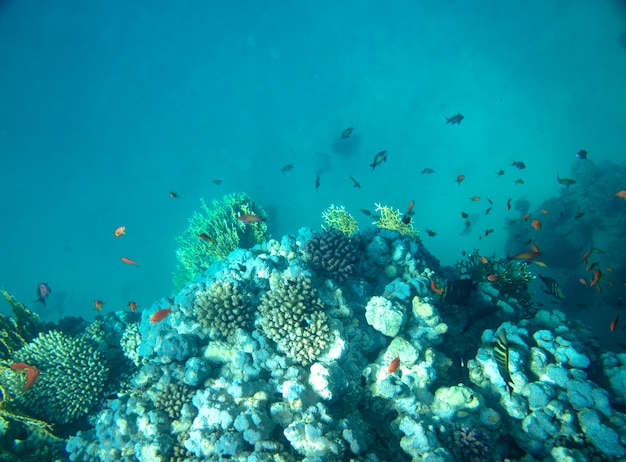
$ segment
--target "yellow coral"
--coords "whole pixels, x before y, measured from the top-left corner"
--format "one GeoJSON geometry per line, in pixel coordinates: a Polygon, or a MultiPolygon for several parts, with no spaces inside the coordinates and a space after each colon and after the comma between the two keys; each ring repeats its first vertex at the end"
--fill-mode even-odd
{"type": "Polygon", "coordinates": [[[346,210],[344,206],[337,207],[333,203],[326,211],[322,213],[322,217],[326,223],[326,226],[322,225],[322,229],[333,228],[337,229],[347,236],[350,236],[358,231],[358,224],[355,218],[348,212],[346,210]]]}
{"type": "Polygon", "coordinates": [[[387,229],[399,232],[402,235],[408,235],[414,239],[418,239],[418,233],[413,227],[413,218],[409,219],[408,223],[403,222],[403,216],[400,210],[386,206],[382,206],[376,202],[376,212],[379,212],[379,219],[372,223],[379,228],[387,229]]]}

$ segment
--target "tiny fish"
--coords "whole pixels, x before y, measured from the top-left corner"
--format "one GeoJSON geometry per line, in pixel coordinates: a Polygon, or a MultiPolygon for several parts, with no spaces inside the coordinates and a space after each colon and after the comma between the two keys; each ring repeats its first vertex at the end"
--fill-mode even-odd
{"type": "Polygon", "coordinates": [[[614,194],[615,197],[619,197],[625,199],[626,199],[626,190],[622,190],[614,194]]]}
{"type": "Polygon", "coordinates": [[[581,212],[577,213],[574,217],[574,219],[578,219],[584,216],[585,214],[585,212],[581,212]]]}
{"type": "Polygon", "coordinates": [[[135,310],[139,307],[136,302],[132,301],[129,301],[128,304],[129,307],[131,312],[135,312],[135,310]]]}
{"type": "Polygon", "coordinates": [[[437,233],[429,229],[425,229],[425,230],[429,237],[434,237],[438,234],[437,233]]]}
{"type": "Polygon", "coordinates": [[[94,309],[100,312],[103,307],[106,304],[100,300],[96,299],[94,301],[94,309]]]}
{"type": "Polygon", "coordinates": [[[151,319],[151,323],[154,324],[161,321],[170,315],[171,311],[172,311],[171,308],[167,308],[159,310],[152,315],[151,319]]]}
{"type": "Polygon", "coordinates": [[[318,189],[320,186],[320,178],[318,175],[316,178],[315,185],[315,189],[318,189]]]}
{"type": "Polygon", "coordinates": [[[283,172],[284,173],[292,170],[293,166],[292,164],[288,164],[284,166],[283,166],[281,170],[281,172],[283,172]]]}
{"type": "Polygon", "coordinates": [[[500,277],[496,274],[491,274],[486,277],[488,281],[493,282],[497,281],[499,278],[500,277]]]}
{"type": "Polygon", "coordinates": [[[458,175],[455,181],[460,185],[464,180],[465,179],[465,175],[461,174],[459,175],[458,175]]]}
{"type": "Polygon", "coordinates": [[[511,165],[516,167],[516,168],[521,170],[526,168],[526,166],[524,162],[518,161],[513,161],[511,165]]]}
{"type": "Polygon", "coordinates": [[[254,214],[244,214],[238,217],[237,216],[237,220],[246,224],[256,223],[258,222],[265,221],[265,218],[259,216],[254,214]]]}
{"type": "Polygon", "coordinates": [[[511,209],[511,198],[508,198],[506,205],[506,209],[507,211],[511,209]]]}
{"type": "Polygon", "coordinates": [[[522,179],[518,179],[514,181],[514,184],[525,184],[524,180],[522,179]]]}
{"type": "Polygon", "coordinates": [[[569,186],[570,186],[576,183],[576,181],[572,179],[566,178],[560,178],[558,174],[557,175],[557,180],[559,184],[564,185],[569,188],[569,186]]]}
{"type": "Polygon", "coordinates": [[[120,226],[114,230],[114,234],[116,237],[120,237],[123,235],[125,235],[125,226],[120,226]]]}
{"type": "Polygon", "coordinates": [[[544,208],[541,208],[539,209],[542,214],[547,214],[550,212],[544,208]]]}
{"type": "Polygon", "coordinates": [[[175,198],[179,198],[179,196],[176,192],[172,191],[170,191],[169,194],[170,198],[177,199],[175,198]]]}
{"type": "Polygon", "coordinates": [[[453,124],[451,125],[457,124],[458,126],[464,118],[465,117],[461,114],[459,113],[449,118],[447,116],[446,119],[446,124],[453,124]]]}
{"type": "Polygon", "coordinates": [[[222,180],[220,179],[214,179],[212,182],[216,185],[218,186],[222,184],[222,180]]]}
{"type": "Polygon", "coordinates": [[[539,219],[533,219],[531,222],[531,227],[537,231],[541,230],[542,226],[542,225],[539,219]]]}
{"type": "Polygon", "coordinates": [[[486,229],[484,233],[485,238],[486,237],[490,234],[494,232],[494,229],[486,229]]]}
{"type": "Polygon", "coordinates": [[[352,176],[350,175],[349,177],[353,183],[353,186],[357,188],[361,188],[361,186],[357,180],[352,176]]]}
{"type": "Polygon", "coordinates": [[[203,241],[209,243],[213,242],[213,238],[207,234],[205,233],[200,233],[202,234],[198,234],[198,238],[203,241]]]}
{"type": "Polygon", "coordinates": [[[541,267],[547,267],[547,264],[541,261],[534,260],[530,262],[534,264],[535,264],[541,267]]]}
{"type": "Polygon", "coordinates": [[[51,289],[47,283],[39,283],[37,287],[37,302],[41,302],[44,306],[45,307],[46,305],[46,301],[49,296],[52,292],[51,289]]]}
{"type": "Polygon", "coordinates": [[[618,322],[619,318],[619,315],[616,315],[616,316],[611,322],[609,327],[611,332],[615,331],[615,330],[617,327],[618,322]]]}
{"type": "Polygon", "coordinates": [[[341,135],[341,139],[348,139],[354,130],[355,129],[351,126],[342,131],[341,135]]]}
{"type": "Polygon", "coordinates": [[[465,219],[469,218],[469,215],[465,212],[461,212],[460,215],[461,218],[465,219]]]}
{"type": "Polygon", "coordinates": [[[485,215],[487,215],[491,212],[492,208],[493,207],[489,207],[487,210],[486,208],[485,215]]]}
{"type": "Polygon", "coordinates": [[[582,149],[576,153],[576,156],[578,159],[585,160],[587,159],[588,152],[586,150],[582,149]]]}
{"type": "Polygon", "coordinates": [[[505,171],[501,169],[502,170],[497,171],[496,173],[497,177],[499,177],[505,174],[505,171]]]}
{"type": "Polygon", "coordinates": [[[493,201],[491,199],[487,197],[487,200],[490,205],[493,205],[493,201]]]}
{"type": "Polygon", "coordinates": [[[372,212],[366,209],[362,209],[361,207],[360,211],[364,214],[368,216],[371,216],[372,214],[372,212]]]}
{"type": "Polygon", "coordinates": [[[121,257],[121,261],[122,261],[127,264],[131,265],[138,266],[138,263],[135,261],[131,259],[125,257],[121,257]]]}
{"type": "Polygon", "coordinates": [[[386,162],[387,155],[387,151],[383,150],[376,154],[376,155],[372,164],[368,165],[371,166],[373,171],[378,165],[379,165],[383,162],[386,162]]]}
{"type": "Polygon", "coordinates": [[[481,200],[480,196],[471,196],[473,197],[469,198],[472,202],[476,202],[481,200]]]}
{"type": "Polygon", "coordinates": [[[408,205],[407,208],[407,212],[406,214],[410,216],[414,215],[414,213],[415,213],[413,209],[414,209],[415,201],[413,200],[411,200],[408,205]]]}
{"type": "Polygon", "coordinates": [[[421,171],[422,176],[423,174],[427,174],[429,175],[435,172],[434,171],[434,170],[430,168],[426,168],[421,171]]]}
{"type": "Polygon", "coordinates": [[[397,371],[400,365],[400,359],[399,355],[394,359],[392,360],[388,367],[387,372],[388,374],[392,374],[397,371]]]}

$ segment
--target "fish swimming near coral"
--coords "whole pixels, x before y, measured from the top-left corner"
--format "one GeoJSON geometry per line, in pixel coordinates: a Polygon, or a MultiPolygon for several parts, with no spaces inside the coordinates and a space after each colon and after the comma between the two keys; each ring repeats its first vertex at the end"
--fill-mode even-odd
{"type": "Polygon", "coordinates": [[[249,224],[254,223],[265,221],[266,219],[257,215],[253,214],[244,214],[238,217],[237,216],[237,220],[245,224],[249,224]]]}
{"type": "Polygon", "coordinates": [[[380,165],[382,162],[386,162],[387,154],[387,152],[388,151],[384,150],[377,153],[372,164],[368,165],[371,166],[373,171],[378,165],[380,165]]]}
{"type": "Polygon", "coordinates": [[[94,301],[94,309],[100,312],[105,303],[100,300],[96,299],[94,301]]]}
{"type": "Polygon", "coordinates": [[[455,124],[459,125],[464,118],[465,117],[461,114],[459,113],[449,118],[447,116],[446,119],[446,124],[450,124],[454,125],[455,124]]]}
{"type": "Polygon", "coordinates": [[[169,316],[171,312],[171,308],[167,308],[159,310],[152,315],[150,322],[153,324],[157,323],[163,320],[169,316]]]}
{"type": "Polygon", "coordinates": [[[617,326],[619,319],[619,315],[616,315],[616,316],[610,324],[610,331],[613,332],[617,327],[617,326]]]}
{"type": "Polygon", "coordinates": [[[388,374],[392,374],[395,373],[398,369],[400,365],[400,357],[399,355],[394,359],[392,360],[388,367],[387,372],[388,374]]]}
{"type": "Polygon", "coordinates": [[[564,185],[569,188],[569,186],[570,186],[576,183],[576,181],[572,179],[566,178],[560,178],[558,174],[557,175],[557,180],[559,184],[564,185]]]}
{"type": "Polygon", "coordinates": [[[509,366],[510,352],[507,339],[505,334],[502,330],[496,335],[497,337],[496,343],[494,346],[494,355],[498,368],[498,370],[503,378],[510,396],[512,395],[514,382],[511,377],[509,366]]]}
{"type": "Polygon", "coordinates": [[[22,389],[26,390],[32,386],[36,381],[39,375],[39,371],[37,367],[33,366],[27,364],[22,362],[17,362],[19,363],[14,363],[9,367],[13,370],[18,371],[22,370],[26,370],[26,381],[22,389]]]}
{"type": "Polygon", "coordinates": [[[446,284],[442,293],[441,292],[440,301],[445,305],[455,304],[457,305],[466,306],[469,302],[471,293],[475,288],[474,280],[467,278],[469,279],[459,279],[450,281],[446,284]]]}
{"type": "Polygon", "coordinates": [[[613,196],[621,198],[626,199],[626,190],[622,190],[618,192],[613,196]]]}
{"type": "Polygon", "coordinates": [[[48,284],[46,283],[39,283],[37,287],[37,302],[41,302],[44,306],[45,307],[46,305],[46,301],[49,296],[52,292],[52,291],[48,284]]]}
{"type": "Polygon", "coordinates": [[[135,312],[138,307],[139,307],[136,302],[132,301],[128,302],[128,304],[129,307],[131,312],[135,312]]]}
{"type": "Polygon", "coordinates": [[[585,160],[587,159],[588,152],[586,150],[582,149],[576,153],[576,156],[578,159],[585,160]]]}
{"type": "Polygon", "coordinates": [[[547,290],[544,290],[545,293],[552,295],[558,299],[565,299],[565,297],[562,289],[555,279],[548,277],[543,276],[538,273],[537,276],[542,282],[545,286],[547,290]]]}

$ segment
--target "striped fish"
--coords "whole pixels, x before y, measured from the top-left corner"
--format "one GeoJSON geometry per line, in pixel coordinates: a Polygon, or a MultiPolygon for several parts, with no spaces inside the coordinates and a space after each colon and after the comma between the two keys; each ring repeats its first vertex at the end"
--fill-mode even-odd
{"type": "Polygon", "coordinates": [[[565,298],[563,291],[559,284],[553,278],[547,277],[542,276],[541,274],[537,274],[537,275],[546,287],[545,293],[552,295],[557,298],[561,300],[565,298]]]}
{"type": "Polygon", "coordinates": [[[509,350],[507,338],[503,330],[497,333],[497,340],[494,346],[494,354],[498,369],[501,375],[504,380],[510,396],[512,395],[513,387],[514,383],[509,372],[509,350]]]}
{"type": "Polygon", "coordinates": [[[445,305],[455,304],[465,306],[469,303],[472,290],[476,288],[472,279],[458,279],[456,280],[450,281],[444,286],[444,291],[441,295],[440,300],[445,305]]]}

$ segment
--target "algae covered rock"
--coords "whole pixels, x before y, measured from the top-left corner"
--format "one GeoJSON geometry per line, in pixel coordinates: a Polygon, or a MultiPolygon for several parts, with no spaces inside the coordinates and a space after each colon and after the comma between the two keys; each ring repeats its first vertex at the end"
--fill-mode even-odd
{"type": "Polygon", "coordinates": [[[40,335],[27,345],[15,353],[13,358],[14,362],[23,362],[38,368],[40,372],[37,381],[29,388],[15,397],[31,414],[46,421],[63,424],[72,422],[86,414],[98,401],[109,372],[102,355],[84,340],[70,337],[58,331],[51,331],[40,335]]]}

